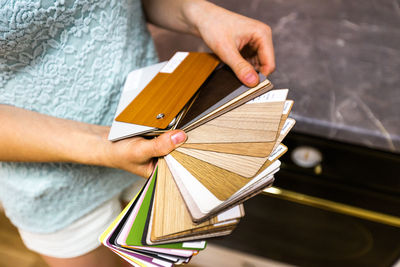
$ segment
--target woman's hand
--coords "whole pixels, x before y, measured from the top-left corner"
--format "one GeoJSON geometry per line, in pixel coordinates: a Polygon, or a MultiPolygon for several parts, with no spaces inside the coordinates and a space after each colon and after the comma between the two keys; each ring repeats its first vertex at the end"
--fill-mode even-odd
{"type": "Polygon", "coordinates": [[[254,68],[267,76],[275,70],[275,62],[271,30],[269,26],[261,22],[232,12],[205,1],[195,1],[191,4],[187,4],[185,13],[188,20],[192,22],[197,33],[205,42],[220,58],[223,61],[230,66],[240,80],[245,84],[249,86],[254,86],[258,84],[258,77],[254,68]]]}
{"type": "Polygon", "coordinates": [[[176,148],[186,140],[186,134],[180,130],[173,130],[175,131],[170,131],[152,139],[145,139],[141,137],[134,137],[115,142],[109,142],[109,143],[104,153],[105,158],[104,165],[110,167],[119,168],[139,175],[146,178],[150,176],[154,168],[155,158],[166,155],[176,148]]]}
{"type": "Polygon", "coordinates": [[[209,47],[219,56],[221,60],[228,64],[243,83],[249,86],[255,86],[259,82],[255,69],[268,76],[275,68],[275,62],[271,30],[269,26],[259,21],[234,13],[203,0],[142,0],[144,5],[148,20],[153,23],[162,27],[177,31],[194,34],[202,38],[209,47]]]}

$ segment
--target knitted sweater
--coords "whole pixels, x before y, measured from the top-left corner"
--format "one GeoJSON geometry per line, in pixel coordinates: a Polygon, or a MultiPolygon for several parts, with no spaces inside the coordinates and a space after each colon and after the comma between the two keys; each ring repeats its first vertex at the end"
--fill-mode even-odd
{"type": "MultiPolygon", "coordinates": [[[[125,78],[130,71],[156,62],[156,53],[150,36],[147,30],[140,0],[2,0],[0,4],[0,104],[7,104],[58,117],[96,124],[107,125],[111,124],[125,78]]],[[[14,163],[0,162],[0,198],[7,215],[16,226],[27,231],[42,233],[53,232],[66,226],[120,192],[139,178],[121,170],[67,163],[14,163]]]]}

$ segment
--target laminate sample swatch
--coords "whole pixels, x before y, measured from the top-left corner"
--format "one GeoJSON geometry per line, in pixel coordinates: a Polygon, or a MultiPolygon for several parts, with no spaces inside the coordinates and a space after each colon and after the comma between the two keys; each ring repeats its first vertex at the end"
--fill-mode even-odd
{"type": "MultiPolygon", "coordinates": [[[[244,186],[251,181],[251,179],[208,163],[175,150],[169,154],[177,161],[201,183],[216,197],[223,202],[230,197],[244,186]]],[[[254,176],[256,176],[273,163],[268,159],[254,176]]],[[[277,156],[274,161],[279,158],[277,156]]]]}
{"type": "Polygon", "coordinates": [[[284,108],[278,130],[282,134],[277,137],[282,139],[265,142],[257,142],[253,143],[249,142],[233,143],[185,143],[180,147],[185,148],[189,148],[209,151],[213,151],[223,153],[228,153],[247,156],[260,157],[265,157],[269,155],[277,146],[283,139],[293,126],[294,124],[289,127],[284,127],[287,123],[287,119],[293,104],[293,100],[286,100],[285,103],[284,108]],[[282,133],[287,133],[283,136],[282,133]]]}
{"type": "Polygon", "coordinates": [[[238,220],[243,214],[243,207],[241,206],[236,207],[226,216],[217,216],[207,221],[200,224],[194,224],[178,189],[164,160],[160,158],[158,166],[158,172],[153,212],[151,239],[152,241],[163,240],[185,236],[190,236],[207,233],[217,232],[223,230],[227,227],[237,224],[238,220]],[[213,225],[225,221],[229,222],[227,224],[213,225]]]}
{"type": "Polygon", "coordinates": [[[238,107],[192,130],[187,132],[188,138],[186,143],[222,143],[245,142],[265,142],[272,141],[276,138],[284,104],[284,101],[280,102],[260,103],[248,103],[238,107]]]}
{"type": "Polygon", "coordinates": [[[116,120],[118,121],[165,129],[192,97],[220,62],[214,55],[208,53],[186,52],[177,52],[171,59],[131,103],[117,116],[116,120]]]}

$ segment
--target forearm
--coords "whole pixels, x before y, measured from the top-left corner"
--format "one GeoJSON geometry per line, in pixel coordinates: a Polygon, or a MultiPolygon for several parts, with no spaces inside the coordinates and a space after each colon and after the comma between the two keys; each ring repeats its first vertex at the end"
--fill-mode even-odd
{"type": "Polygon", "coordinates": [[[69,120],[61,119],[14,107],[5,105],[0,105],[0,161],[50,162],[72,162],[85,164],[102,165],[102,151],[106,143],[106,135],[108,131],[108,127],[93,125],[69,120]]]}
{"type": "Polygon", "coordinates": [[[172,30],[196,35],[200,35],[196,19],[200,15],[195,13],[201,13],[200,10],[206,10],[210,8],[219,8],[211,3],[201,0],[142,0],[144,8],[148,21],[158,26],[172,30]]]}

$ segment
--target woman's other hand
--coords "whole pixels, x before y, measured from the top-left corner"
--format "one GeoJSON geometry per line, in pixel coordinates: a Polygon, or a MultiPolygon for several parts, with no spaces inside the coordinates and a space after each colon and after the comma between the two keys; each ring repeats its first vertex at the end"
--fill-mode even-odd
{"type": "Polygon", "coordinates": [[[23,162],[69,162],[117,168],[125,170],[144,177],[149,177],[154,167],[154,158],[166,155],[186,140],[186,134],[179,130],[170,131],[152,139],[145,139],[141,137],[134,137],[115,142],[107,140],[110,127],[91,124],[53,117],[15,107],[0,104],[0,161],[23,162]]]}
{"type": "Polygon", "coordinates": [[[275,70],[275,62],[271,28],[267,25],[261,22],[232,12],[205,1],[194,1],[186,6],[186,12],[188,20],[192,22],[195,27],[196,32],[205,42],[220,58],[223,61],[230,66],[240,80],[245,84],[249,86],[254,86],[258,84],[258,77],[255,69],[267,76],[275,70]]]}
{"type": "Polygon", "coordinates": [[[241,81],[248,86],[255,86],[259,82],[255,69],[259,71],[265,75],[269,75],[275,68],[275,61],[271,30],[269,26],[259,21],[234,13],[209,2],[201,0],[142,0],[148,21],[161,27],[176,31],[193,34],[201,37],[210,48],[226,63],[230,66],[241,81]]]}

